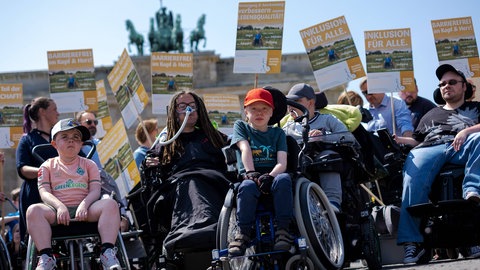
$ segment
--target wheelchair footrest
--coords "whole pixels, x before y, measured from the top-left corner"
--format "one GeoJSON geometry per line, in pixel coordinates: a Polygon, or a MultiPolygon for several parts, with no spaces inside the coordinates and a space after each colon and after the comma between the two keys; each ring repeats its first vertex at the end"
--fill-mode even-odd
{"type": "Polygon", "coordinates": [[[406,209],[412,216],[417,217],[424,218],[442,215],[449,214],[455,214],[470,213],[473,211],[480,211],[480,206],[470,201],[461,199],[459,200],[441,201],[436,204],[430,203],[425,203],[411,206],[406,209]]]}

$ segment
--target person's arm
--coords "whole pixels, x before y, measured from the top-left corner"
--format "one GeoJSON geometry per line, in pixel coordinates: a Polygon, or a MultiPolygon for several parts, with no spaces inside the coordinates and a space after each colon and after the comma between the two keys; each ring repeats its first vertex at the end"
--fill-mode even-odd
{"type": "Polygon", "coordinates": [[[455,151],[458,151],[463,143],[465,142],[468,136],[469,135],[480,131],[480,124],[476,124],[476,125],[466,128],[457,133],[452,144],[454,148],[455,151]]]}
{"type": "Polygon", "coordinates": [[[397,134],[405,137],[411,137],[413,133],[414,129],[412,124],[411,115],[411,114],[405,103],[401,100],[397,99],[394,103],[395,109],[395,121],[398,129],[400,129],[401,133],[402,134],[397,134]]]}
{"type": "Polygon", "coordinates": [[[255,169],[252,156],[252,152],[248,141],[244,140],[239,140],[236,144],[241,153],[241,159],[244,166],[246,172],[253,171],[255,171],[255,169]]]}
{"type": "Polygon", "coordinates": [[[271,175],[273,177],[277,176],[278,174],[283,173],[286,171],[287,167],[287,152],[283,151],[278,151],[277,154],[277,163],[270,173],[268,174],[271,175]]]}
{"type": "Polygon", "coordinates": [[[33,179],[37,178],[38,173],[39,169],[38,167],[28,166],[29,165],[25,165],[20,168],[20,172],[22,175],[23,176],[28,179],[33,179]]]}
{"type": "MultiPolygon", "coordinates": [[[[41,172],[38,178],[38,187],[40,196],[43,202],[44,203],[51,206],[56,209],[57,213],[57,223],[59,224],[68,225],[70,220],[69,212],[66,206],[56,197],[51,193],[51,179],[50,170],[46,166],[42,165],[39,169],[41,172]]],[[[46,163],[50,161],[47,160],[46,163]]]]}
{"type": "Polygon", "coordinates": [[[413,147],[414,147],[421,143],[420,142],[416,140],[412,137],[398,136],[394,136],[394,140],[399,144],[409,145],[413,147]]]}
{"type": "Polygon", "coordinates": [[[86,221],[87,219],[88,208],[96,201],[100,199],[101,189],[100,173],[95,163],[91,160],[87,160],[86,165],[87,169],[88,181],[88,189],[89,191],[86,197],[82,200],[77,209],[76,213],[75,218],[80,221],[86,221]]]}

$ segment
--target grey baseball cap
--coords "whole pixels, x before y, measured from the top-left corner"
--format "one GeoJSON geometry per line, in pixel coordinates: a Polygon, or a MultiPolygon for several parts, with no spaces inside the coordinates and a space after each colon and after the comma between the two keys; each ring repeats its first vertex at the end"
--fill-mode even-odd
{"type": "Polygon", "coordinates": [[[314,99],[316,98],[314,90],[309,84],[304,83],[301,83],[294,85],[289,91],[286,97],[291,100],[297,100],[303,97],[307,98],[308,99],[314,99]]]}

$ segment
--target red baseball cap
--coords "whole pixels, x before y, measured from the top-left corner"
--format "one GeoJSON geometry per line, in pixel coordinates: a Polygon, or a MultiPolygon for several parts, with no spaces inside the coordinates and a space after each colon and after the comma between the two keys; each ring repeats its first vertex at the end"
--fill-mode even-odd
{"type": "Polygon", "coordinates": [[[265,103],[273,109],[274,107],[273,97],[269,91],[262,88],[254,88],[256,89],[251,89],[247,94],[244,101],[244,107],[249,105],[255,102],[260,101],[265,103]]]}

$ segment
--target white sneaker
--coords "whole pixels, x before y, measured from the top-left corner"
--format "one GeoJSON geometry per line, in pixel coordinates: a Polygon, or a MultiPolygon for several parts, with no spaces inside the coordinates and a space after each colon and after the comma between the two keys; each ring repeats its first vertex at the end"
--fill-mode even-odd
{"type": "Polygon", "coordinates": [[[55,257],[51,257],[45,254],[40,255],[42,256],[38,256],[38,262],[36,268],[36,270],[52,270],[56,268],[56,261],[55,257]]]}
{"type": "Polygon", "coordinates": [[[115,269],[119,270],[121,269],[120,264],[116,256],[117,248],[115,247],[113,248],[109,248],[104,251],[100,256],[101,261],[104,270],[111,270],[115,269]]]}

